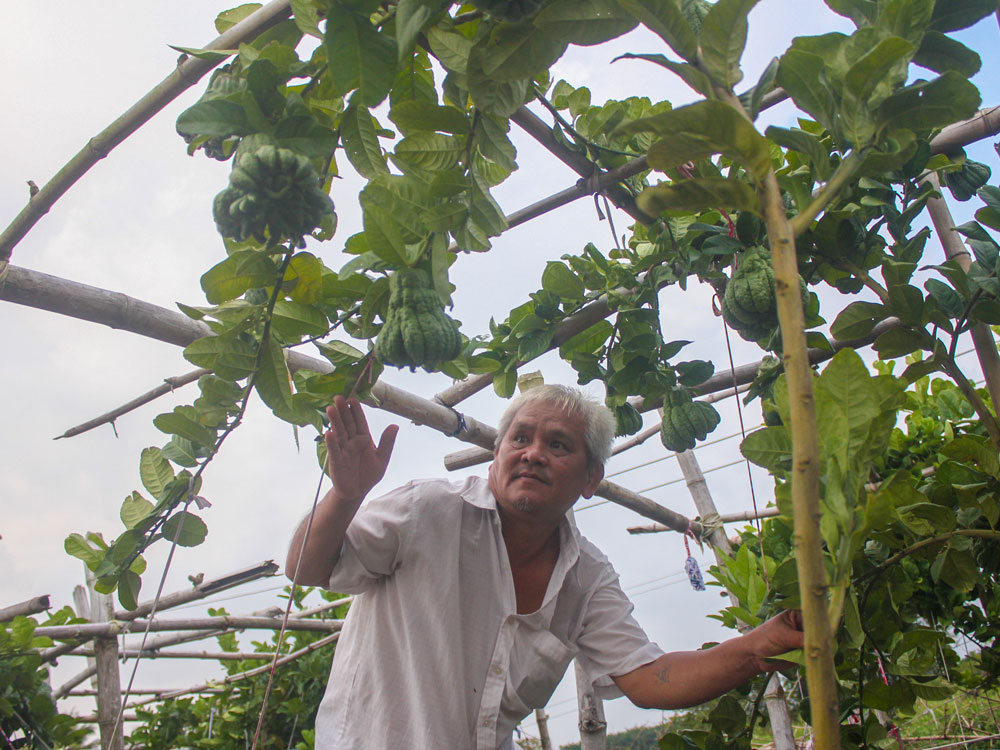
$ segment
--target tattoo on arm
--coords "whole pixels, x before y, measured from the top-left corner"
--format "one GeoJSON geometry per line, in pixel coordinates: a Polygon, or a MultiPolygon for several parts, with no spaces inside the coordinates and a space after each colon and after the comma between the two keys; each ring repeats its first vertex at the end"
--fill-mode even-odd
{"type": "Polygon", "coordinates": [[[654,676],[659,683],[664,684],[668,684],[670,680],[669,679],[671,668],[669,665],[664,665],[654,672],[654,676]]]}

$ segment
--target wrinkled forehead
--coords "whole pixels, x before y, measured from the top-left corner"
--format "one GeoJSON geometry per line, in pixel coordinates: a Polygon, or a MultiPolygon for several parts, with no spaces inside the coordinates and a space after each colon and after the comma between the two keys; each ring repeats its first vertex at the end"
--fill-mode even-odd
{"type": "Polygon", "coordinates": [[[567,429],[582,429],[583,416],[579,409],[558,401],[529,401],[520,405],[514,412],[509,420],[510,426],[543,424],[547,426],[557,427],[566,426],[567,429]]]}

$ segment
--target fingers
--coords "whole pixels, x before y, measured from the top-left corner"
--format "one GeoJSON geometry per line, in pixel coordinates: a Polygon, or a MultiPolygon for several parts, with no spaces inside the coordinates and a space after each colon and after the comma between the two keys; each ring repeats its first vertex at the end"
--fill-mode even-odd
{"type": "Polygon", "coordinates": [[[383,465],[387,466],[399,430],[399,426],[395,424],[391,424],[382,433],[377,450],[377,453],[383,465]]]}

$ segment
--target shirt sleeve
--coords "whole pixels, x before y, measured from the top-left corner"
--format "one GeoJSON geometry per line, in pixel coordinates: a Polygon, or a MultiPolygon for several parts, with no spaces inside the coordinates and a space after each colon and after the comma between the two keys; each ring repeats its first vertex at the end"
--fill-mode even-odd
{"type": "Polygon", "coordinates": [[[380,579],[393,573],[406,555],[415,490],[415,485],[411,482],[363,504],[349,526],[341,553],[330,577],[328,588],[333,591],[349,594],[359,594],[371,589],[380,579]]]}
{"type": "Polygon", "coordinates": [[[606,568],[587,606],[577,644],[580,650],[577,656],[578,663],[595,686],[595,694],[604,699],[616,698],[624,695],[610,678],[623,675],[657,659],[665,652],[649,639],[632,615],[634,607],[621,588],[617,575],[608,562],[606,568]]]}

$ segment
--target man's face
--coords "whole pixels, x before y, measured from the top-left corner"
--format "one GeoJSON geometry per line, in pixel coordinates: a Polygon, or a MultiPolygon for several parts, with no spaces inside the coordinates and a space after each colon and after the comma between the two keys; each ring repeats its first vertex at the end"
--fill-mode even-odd
{"type": "Polygon", "coordinates": [[[578,415],[567,412],[559,406],[539,401],[526,404],[518,410],[497,450],[489,471],[489,485],[501,509],[508,513],[546,523],[557,522],[579,497],[592,497],[603,476],[603,468],[590,469],[584,435],[584,420],[578,415]]]}

